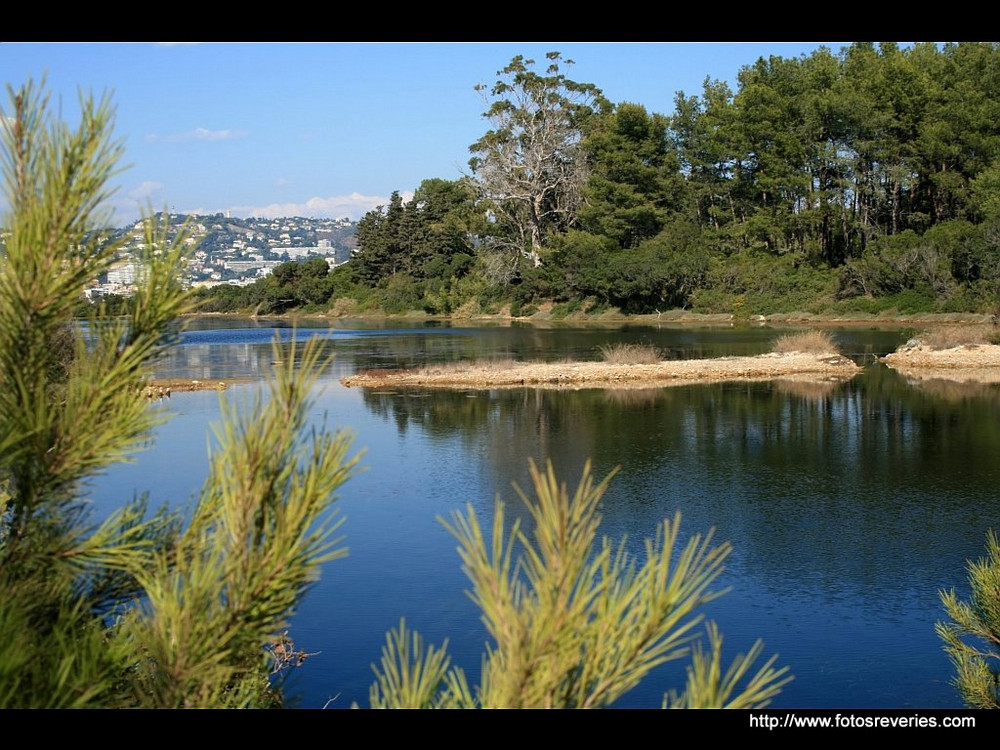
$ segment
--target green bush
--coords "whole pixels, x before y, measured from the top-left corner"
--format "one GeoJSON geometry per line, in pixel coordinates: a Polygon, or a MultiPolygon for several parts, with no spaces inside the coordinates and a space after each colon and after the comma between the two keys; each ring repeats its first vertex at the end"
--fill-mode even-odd
{"type": "Polygon", "coordinates": [[[882,298],[882,312],[894,309],[903,314],[911,314],[935,312],[937,301],[932,293],[916,289],[908,289],[882,298]]]}
{"type": "Polygon", "coordinates": [[[678,245],[674,236],[665,232],[645,241],[633,250],[620,252],[608,260],[611,285],[610,301],[626,312],[645,313],[672,307],[687,307],[694,292],[704,283],[709,267],[709,255],[700,245],[678,245]]]}
{"type": "MultiPolygon", "coordinates": [[[[574,230],[552,238],[553,251],[543,274],[546,280],[544,294],[558,300],[595,296],[601,299],[609,299],[611,281],[608,273],[609,265],[620,250],[617,244],[609,238],[574,230]]],[[[540,292],[540,286],[536,283],[531,287],[540,292]]]]}
{"type": "Polygon", "coordinates": [[[423,287],[420,282],[405,274],[396,273],[392,275],[377,288],[376,295],[380,309],[389,314],[403,314],[422,307],[423,287]]]}
{"type": "Polygon", "coordinates": [[[836,276],[829,270],[815,266],[793,253],[778,256],[768,253],[747,252],[743,255],[715,260],[711,265],[704,284],[692,293],[692,307],[696,312],[751,315],[796,312],[819,312],[832,301],[836,285],[836,276]]]}
{"type": "Polygon", "coordinates": [[[964,312],[993,313],[997,307],[997,281],[981,279],[970,283],[961,285],[955,289],[946,297],[938,301],[938,311],[943,313],[964,312]]]}

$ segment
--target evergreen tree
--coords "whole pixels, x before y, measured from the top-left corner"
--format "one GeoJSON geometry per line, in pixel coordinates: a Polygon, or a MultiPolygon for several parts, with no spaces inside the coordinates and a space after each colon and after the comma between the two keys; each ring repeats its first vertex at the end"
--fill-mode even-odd
{"type": "Polygon", "coordinates": [[[1000,708],[1000,539],[992,530],[987,537],[987,556],[977,561],[969,561],[968,567],[971,592],[968,602],[960,600],[954,590],[942,591],[940,595],[950,622],[937,622],[936,629],[956,670],[954,682],[965,704],[971,708],[1000,708]]]}
{"type": "Polygon", "coordinates": [[[621,248],[634,248],[641,242],[658,234],[669,219],[681,209],[683,185],[678,160],[667,139],[667,118],[655,113],[650,115],[642,105],[622,102],[613,111],[592,119],[584,146],[587,150],[590,173],[584,192],[586,203],[579,211],[580,224],[585,230],[613,238],[621,248]]]}
{"type": "Polygon", "coordinates": [[[285,363],[270,381],[270,398],[239,410],[227,405],[211,458],[211,470],[190,518],[164,510],[149,514],[142,498],[131,501],[98,524],[88,516],[87,479],[145,446],[164,414],[139,395],[156,359],[176,334],[176,317],[188,308],[189,296],[181,284],[186,232],[168,241],[164,222],[148,219],[140,275],[127,316],[114,318],[103,305],[91,306],[83,333],[71,317],[85,286],[109,267],[119,246],[97,236],[110,219],[104,208],[122,149],[111,137],[113,112],[107,99],[81,98],[81,122],[75,130],[55,119],[40,88],[30,84],[10,93],[10,109],[1,113],[3,178],[9,210],[1,225],[7,241],[0,262],[0,707],[110,707],[257,706],[281,704],[280,684],[273,681],[295,653],[282,638],[289,616],[323,561],[342,555],[331,509],[335,489],[352,471],[346,434],[305,433],[309,387],[321,364],[317,345],[275,353],[285,363]]]}
{"type": "Polygon", "coordinates": [[[401,233],[404,208],[402,198],[398,191],[393,191],[388,207],[380,206],[364,215],[358,224],[355,235],[358,243],[358,249],[351,260],[357,279],[371,286],[399,271],[404,259],[404,246],[405,238],[401,233]]]}

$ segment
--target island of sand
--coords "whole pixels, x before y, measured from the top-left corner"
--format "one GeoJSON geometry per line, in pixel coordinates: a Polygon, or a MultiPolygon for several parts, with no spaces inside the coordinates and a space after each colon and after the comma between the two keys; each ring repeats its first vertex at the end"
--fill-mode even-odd
{"type": "Polygon", "coordinates": [[[944,347],[935,346],[920,339],[913,339],[893,353],[881,358],[884,363],[906,377],[915,380],[929,380],[933,379],[985,384],[1000,383],[1000,345],[985,343],[975,343],[944,347]]]}
{"type": "Polygon", "coordinates": [[[231,385],[252,382],[250,378],[232,378],[224,380],[177,378],[157,378],[149,381],[141,390],[141,395],[148,399],[154,399],[169,398],[173,393],[194,391],[217,390],[225,390],[231,385]]]}
{"type": "Polygon", "coordinates": [[[341,379],[342,385],[377,389],[405,387],[484,389],[529,387],[568,389],[595,388],[649,388],[705,382],[734,381],[755,381],[781,379],[812,380],[847,380],[862,370],[856,363],[835,351],[825,353],[783,352],[747,357],[729,357],[689,360],[666,360],[651,364],[614,364],[596,361],[547,363],[507,361],[458,363],[410,370],[367,370],[341,379]]]}

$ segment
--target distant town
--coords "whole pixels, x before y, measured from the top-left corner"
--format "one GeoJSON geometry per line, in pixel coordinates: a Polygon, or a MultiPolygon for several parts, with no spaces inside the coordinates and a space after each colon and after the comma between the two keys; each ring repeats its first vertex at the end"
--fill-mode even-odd
{"type": "MultiPolygon", "coordinates": [[[[235,218],[222,213],[211,215],[170,214],[169,235],[172,240],[184,226],[189,234],[186,242],[194,247],[188,266],[186,280],[192,287],[208,287],[224,284],[244,286],[270,274],[274,267],[284,262],[314,257],[323,257],[332,268],[347,261],[356,245],[355,232],[357,222],[349,219],[318,219],[295,217],[275,219],[253,218],[235,218]]],[[[135,257],[146,241],[142,220],[113,231],[109,239],[123,242],[117,261],[105,276],[95,280],[85,292],[90,299],[108,295],[130,295],[134,286],[139,267],[135,257]]]]}

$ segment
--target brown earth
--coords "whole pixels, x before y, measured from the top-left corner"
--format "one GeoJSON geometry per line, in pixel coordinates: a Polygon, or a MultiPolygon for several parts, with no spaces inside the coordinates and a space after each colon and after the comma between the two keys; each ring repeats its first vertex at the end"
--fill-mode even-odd
{"type": "Polygon", "coordinates": [[[816,381],[849,379],[862,369],[857,364],[835,352],[821,354],[792,352],[766,354],[753,357],[727,357],[711,359],[665,361],[654,364],[611,364],[600,362],[539,363],[535,362],[477,362],[409,370],[368,370],[340,379],[343,385],[369,388],[422,387],[491,389],[498,388],[537,387],[567,389],[594,388],[652,388],[701,382],[764,380],[787,378],[816,381]]]}

